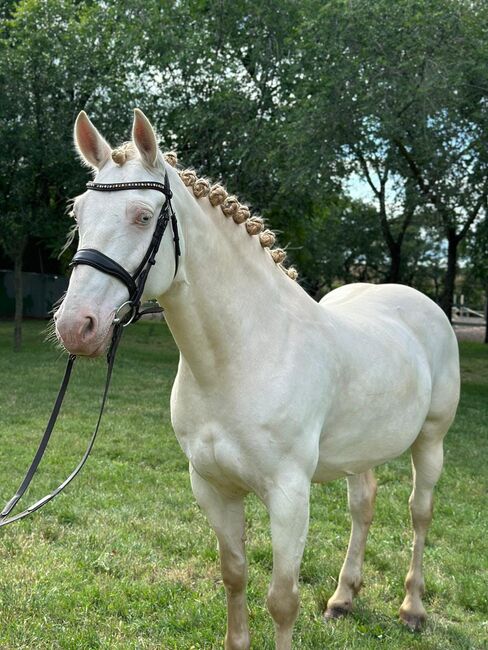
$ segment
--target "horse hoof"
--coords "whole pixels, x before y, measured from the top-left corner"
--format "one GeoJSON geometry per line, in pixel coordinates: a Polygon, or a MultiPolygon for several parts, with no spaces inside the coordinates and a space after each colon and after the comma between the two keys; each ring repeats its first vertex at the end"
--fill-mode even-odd
{"type": "Polygon", "coordinates": [[[401,621],[413,632],[420,632],[424,626],[427,617],[423,614],[416,614],[400,611],[400,617],[401,621]]]}
{"type": "Polygon", "coordinates": [[[342,618],[350,613],[350,610],[344,607],[338,606],[329,606],[324,614],[324,619],[329,622],[330,620],[342,618]]]}

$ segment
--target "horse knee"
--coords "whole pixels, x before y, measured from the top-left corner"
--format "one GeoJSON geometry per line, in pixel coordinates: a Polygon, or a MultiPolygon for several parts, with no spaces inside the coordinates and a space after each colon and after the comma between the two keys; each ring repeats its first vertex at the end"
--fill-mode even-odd
{"type": "Polygon", "coordinates": [[[293,624],[298,614],[299,606],[299,593],[297,584],[294,583],[287,586],[283,585],[271,585],[268,594],[267,603],[268,609],[273,619],[278,626],[288,626],[293,624]]]}
{"type": "Polygon", "coordinates": [[[239,557],[233,557],[232,560],[226,559],[226,561],[221,563],[221,573],[224,584],[228,593],[232,594],[241,592],[245,589],[247,581],[247,568],[246,559],[239,557]]]}
{"type": "Polygon", "coordinates": [[[409,500],[409,506],[413,524],[415,529],[419,528],[424,529],[428,528],[432,519],[433,513],[433,497],[431,489],[427,491],[422,495],[419,490],[414,490],[409,500]]]}

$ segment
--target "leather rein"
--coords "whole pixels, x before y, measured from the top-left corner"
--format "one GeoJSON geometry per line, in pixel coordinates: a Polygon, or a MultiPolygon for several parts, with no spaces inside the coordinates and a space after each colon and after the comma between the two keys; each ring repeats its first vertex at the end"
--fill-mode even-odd
{"type": "Polygon", "coordinates": [[[141,302],[147,277],[153,265],[165,231],[170,221],[172,226],[175,258],[175,277],[178,269],[179,258],[181,254],[177,220],[171,202],[172,195],[167,172],[163,183],[148,181],[138,181],[122,183],[103,183],[89,182],[86,186],[88,190],[107,192],[138,189],[149,189],[159,191],[165,196],[148,249],[135,272],[131,274],[114,260],[95,249],[78,249],[69,266],[84,264],[117,278],[127,287],[130,298],[116,309],[113,324],[113,334],[107,354],[107,374],[99,413],[95,428],[81,460],[68,477],[53,491],[18,514],[10,515],[29,486],[45,452],[62,405],[77,355],[70,354],[61,385],[49,420],[33,460],[15,494],[7,503],[0,514],[0,527],[4,526],[24,518],[42,507],[57,496],[77,475],[84,465],[95,443],[105,406],[111,379],[116,353],[124,328],[140,319],[145,314],[163,312],[157,304],[141,310],[141,302]]]}

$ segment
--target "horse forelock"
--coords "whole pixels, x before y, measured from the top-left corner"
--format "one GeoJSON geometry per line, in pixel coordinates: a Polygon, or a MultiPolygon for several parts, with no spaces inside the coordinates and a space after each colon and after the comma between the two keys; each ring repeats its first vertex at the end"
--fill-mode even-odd
{"type": "Polygon", "coordinates": [[[136,159],[139,155],[136,147],[132,141],[128,141],[111,151],[111,155],[112,159],[117,165],[121,166],[128,160],[136,159]]]}

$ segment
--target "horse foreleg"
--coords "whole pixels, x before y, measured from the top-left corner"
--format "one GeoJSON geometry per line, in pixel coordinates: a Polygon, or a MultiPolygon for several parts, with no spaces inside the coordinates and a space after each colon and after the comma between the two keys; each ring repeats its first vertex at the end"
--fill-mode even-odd
{"type": "Polygon", "coordinates": [[[428,439],[423,432],[412,446],[412,462],[414,478],[414,488],[409,500],[412,522],[414,530],[414,539],[412,559],[405,583],[406,595],[400,610],[400,616],[404,623],[414,630],[419,630],[426,618],[426,614],[422,601],[422,597],[424,590],[424,583],[422,569],[422,561],[426,535],[432,519],[433,503],[433,489],[439,478],[443,464],[443,450],[442,439],[428,439]]]}
{"type": "Polygon", "coordinates": [[[308,529],[310,482],[304,478],[295,478],[291,472],[283,478],[283,483],[275,484],[265,500],[270,516],[273,553],[273,572],[267,599],[268,609],[275,623],[276,637],[276,650],[291,650],[293,627],[299,611],[299,594],[298,583],[300,566],[308,529]]]}
{"type": "Polygon", "coordinates": [[[243,496],[229,496],[216,489],[213,485],[201,477],[191,468],[190,473],[193,492],[198,503],[205,513],[218,538],[222,578],[226,589],[227,599],[227,631],[225,641],[225,650],[248,650],[250,646],[247,605],[246,600],[247,566],[245,551],[245,521],[243,496]]]}
{"type": "Polygon", "coordinates": [[[368,531],[373,517],[376,488],[376,482],[373,472],[370,470],[361,474],[347,477],[348,489],[348,500],[352,521],[352,525],[349,543],[345,560],[340,573],[337,589],[328,602],[325,614],[326,619],[336,618],[349,613],[352,609],[353,598],[358,592],[362,584],[362,568],[368,531]]]}

